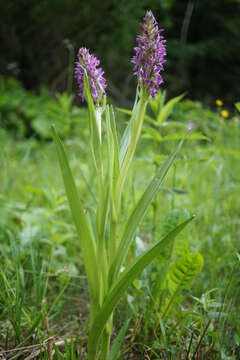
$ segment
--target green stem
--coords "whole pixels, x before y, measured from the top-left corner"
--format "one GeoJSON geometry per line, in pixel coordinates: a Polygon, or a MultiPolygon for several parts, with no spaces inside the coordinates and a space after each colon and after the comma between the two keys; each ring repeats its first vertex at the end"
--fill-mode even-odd
{"type": "MultiPolygon", "coordinates": [[[[97,167],[99,202],[97,208],[97,252],[99,273],[101,274],[99,288],[100,289],[99,304],[101,306],[108,290],[107,278],[109,262],[111,262],[116,252],[117,246],[117,241],[116,237],[120,211],[122,192],[129,168],[131,164],[141,132],[147,103],[147,94],[143,91],[140,98],[138,114],[132,126],[131,138],[128,150],[124,159],[114,191],[113,200],[116,211],[115,217],[111,213],[110,228],[110,236],[108,249],[106,249],[104,240],[105,236],[104,231],[104,223],[106,214],[104,210],[105,198],[102,163],[102,159],[101,154],[93,154],[98,158],[97,167]],[[107,259],[107,255],[109,255],[109,259],[107,259]]],[[[88,343],[88,360],[107,360],[109,355],[110,341],[112,330],[112,313],[104,328],[101,338],[101,347],[98,354],[98,344],[94,343],[88,343]]],[[[90,330],[94,334],[95,330],[93,325],[90,330]]]]}
{"type": "Polygon", "coordinates": [[[109,356],[110,342],[111,335],[107,329],[105,329],[102,336],[102,347],[100,356],[100,360],[107,360],[109,356]]]}
{"type": "Polygon", "coordinates": [[[118,215],[120,211],[121,202],[121,199],[123,187],[126,179],[127,174],[133,158],[139,138],[141,133],[144,117],[147,104],[147,98],[146,94],[143,93],[140,99],[140,104],[139,108],[138,115],[133,126],[130,144],[122,165],[119,176],[116,189],[116,211],[118,215]]]}
{"type": "Polygon", "coordinates": [[[180,287],[180,284],[172,295],[164,311],[163,310],[162,319],[166,319],[165,318],[167,315],[170,309],[170,308],[174,302],[179,291],[180,287]]]}
{"type": "Polygon", "coordinates": [[[171,205],[173,211],[175,207],[175,195],[174,191],[176,184],[176,164],[173,164],[173,172],[172,187],[172,198],[171,205]]]}
{"type": "MultiPolygon", "coordinates": [[[[155,239],[157,226],[157,221],[158,205],[158,197],[157,195],[155,199],[152,203],[153,211],[153,224],[152,235],[152,239],[155,239]]],[[[156,175],[158,169],[158,165],[156,162],[155,164],[155,173],[156,175]]]]}
{"type": "Polygon", "coordinates": [[[98,169],[97,168],[98,188],[98,192],[99,198],[97,206],[96,216],[97,228],[97,243],[99,244],[103,242],[104,232],[104,214],[105,216],[104,209],[104,187],[103,172],[102,165],[101,163],[98,169]]]}
{"type": "MultiPolygon", "coordinates": [[[[109,357],[110,343],[112,331],[113,321],[113,312],[112,314],[107,322],[102,334],[101,341],[102,339],[99,354],[98,351],[98,347],[95,346],[90,348],[88,343],[88,360],[108,360],[109,357]]],[[[93,327],[90,331],[94,331],[93,327]]]]}
{"type": "Polygon", "coordinates": [[[103,220],[104,212],[104,194],[103,171],[101,163],[99,169],[97,169],[98,187],[99,200],[98,202],[96,215],[97,229],[97,252],[98,270],[100,275],[99,290],[99,304],[101,305],[103,300],[106,289],[107,280],[106,273],[106,254],[104,240],[104,218],[103,220]]]}
{"type": "Polygon", "coordinates": [[[113,218],[110,225],[110,229],[109,250],[109,268],[111,265],[116,252],[117,246],[117,239],[116,235],[117,225],[117,220],[116,222],[113,218]]]}

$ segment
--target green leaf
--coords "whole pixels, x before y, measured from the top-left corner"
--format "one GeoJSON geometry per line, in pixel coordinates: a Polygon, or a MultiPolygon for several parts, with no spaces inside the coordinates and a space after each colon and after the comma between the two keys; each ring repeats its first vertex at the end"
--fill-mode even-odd
{"type": "Polygon", "coordinates": [[[138,112],[139,106],[138,96],[136,94],[136,98],[135,103],[133,109],[133,111],[131,111],[131,117],[128,123],[124,132],[120,143],[119,156],[119,164],[120,168],[121,168],[126,154],[131,140],[131,135],[133,124],[136,118],[138,112]]]}
{"type": "MultiPolygon", "coordinates": [[[[117,112],[118,111],[125,114],[129,116],[132,116],[133,113],[134,112],[128,109],[121,108],[117,108],[117,112]]],[[[154,119],[150,116],[146,114],[144,116],[144,120],[145,120],[150,123],[154,125],[154,119]]]]}
{"type": "Polygon", "coordinates": [[[152,111],[155,116],[157,116],[158,112],[159,112],[159,108],[161,97],[161,91],[159,91],[156,95],[154,99],[151,97],[150,96],[149,104],[152,111]]]}
{"type": "Polygon", "coordinates": [[[115,116],[114,111],[112,105],[111,107],[111,117],[110,115],[111,123],[111,127],[113,136],[114,152],[114,178],[117,182],[117,180],[119,173],[119,148],[117,132],[115,116]]]}
{"type": "Polygon", "coordinates": [[[173,265],[169,270],[168,281],[168,286],[171,293],[173,293],[180,288],[185,289],[189,287],[193,279],[201,272],[203,265],[203,256],[199,253],[190,253],[185,256],[180,257],[173,265]]]}
{"type": "Polygon", "coordinates": [[[119,272],[120,268],[124,261],[127,255],[129,247],[134,238],[136,231],[144,217],[148,208],[158,192],[160,188],[161,184],[182,146],[184,140],[183,138],[173,153],[164,163],[160,168],[143,194],[141,198],[132,212],[129,218],[122,235],[121,238],[118,249],[109,272],[109,285],[111,285],[114,279],[119,272]]]}
{"type": "MultiPolygon", "coordinates": [[[[188,133],[187,137],[186,135],[186,140],[204,140],[209,141],[210,139],[206,136],[199,132],[195,132],[191,133],[188,133]]],[[[160,142],[169,141],[177,141],[181,139],[184,135],[184,133],[174,133],[176,134],[167,135],[161,138],[160,142]]]]}
{"type": "Polygon", "coordinates": [[[99,282],[97,268],[96,250],[96,246],[89,223],[86,216],[80,199],[78,194],[74,180],[67,158],[65,151],[58,135],[54,126],[52,126],[53,133],[53,137],[56,145],[58,157],[61,169],[67,196],[72,214],[77,230],[79,238],[81,248],[89,286],[91,298],[96,306],[98,299],[98,290],[99,282]]]}
{"type": "Polygon", "coordinates": [[[122,137],[120,142],[119,153],[119,165],[121,169],[121,167],[126,154],[130,143],[131,137],[131,131],[138,112],[139,104],[139,97],[140,93],[138,87],[137,89],[135,99],[132,111],[130,110],[117,108],[120,112],[124,112],[131,116],[125,129],[122,137]]]}
{"type": "Polygon", "coordinates": [[[182,94],[178,96],[174,98],[173,98],[167,102],[167,104],[163,106],[163,107],[158,115],[157,121],[159,125],[163,123],[168,117],[172,111],[174,107],[177,103],[181,101],[181,100],[185,95],[186,94],[182,94]]]}
{"type": "Polygon", "coordinates": [[[116,184],[118,179],[119,173],[119,152],[117,135],[116,128],[114,113],[112,107],[110,113],[109,106],[107,106],[106,109],[106,128],[107,132],[108,152],[109,174],[109,192],[111,203],[111,208],[114,220],[115,218],[116,220],[116,211],[114,201],[114,195],[116,188],[116,184]]]}
{"type": "Polygon", "coordinates": [[[115,150],[113,137],[111,125],[110,114],[109,107],[107,104],[106,111],[106,130],[107,134],[108,152],[108,156],[109,170],[108,168],[109,173],[110,189],[110,193],[112,193],[113,183],[112,185],[113,180],[114,164],[114,155],[115,150]]]}
{"type": "Polygon", "coordinates": [[[166,96],[166,92],[164,89],[162,92],[160,89],[155,98],[156,99],[150,98],[150,99],[149,103],[152,110],[155,116],[157,116],[159,112],[163,108],[166,96]]]}
{"type": "MultiPolygon", "coordinates": [[[[182,139],[185,135],[185,133],[181,132],[176,133],[168,135],[162,136],[159,133],[159,129],[156,129],[151,127],[145,126],[144,129],[144,133],[143,137],[149,139],[153,139],[158,142],[171,141],[177,141],[182,139]]],[[[185,140],[203,140],[210,141],[210,139],[206,136],[204,135],[200,132],[194,132],[192,133],[188,133],[185,138],[187,139],[185,140]]],[[[186,129],[185,125],[184,126],[186,129]]]]}
{"type": "Polygon", "coordinates": [[[145,126],[144,129],[144,133],[143,137],[146,138],[154,139],[155,141],[160,142],[161,142],[162,138],[162,137],[159,133],[159,129],[154,129],[153,127],[145,126]]]}
{"type": "Polygon", "coordinates": [[[238,111],[240,112],[240,102],[236,102],[238,103],[235,103],[235,105],[238,111]]]}
{"type": "Polygon", "coordinates": [[[34,129],[41,137],[46,138],[51,138],[51,130],[49,124],[49,119],[48,119],[43,116],[40,116],[38,117],[32,121],[31,125],[34,129]]]}
{"type": "Polygon", "coordinates": [[[234,158],[239,159],[240,159],[240,151],[232,148],[220,147],[216,147],[215,150],[215,152],[219,154],[228,155],[234,158]]]}
{"type": "Polygon", "coordinates": [[[122,327],[119,333],[115,339],[111,348],[110,354],[109,355],[109,359],[107,360],[117,360],[120,354],[120,348],[122,343],[124,339],[124,337],[127,331],[129,323],[129,320],[125,322],[125,323],[122,327]]]}
{"type": "Polygon", "coordinates": [[[142,271],[155,257],[159,256],[160,253],[177,235],[194,217],[194,215],[187,220],[179,225],[162,239],[145,251],[142,255],[137,258],[131,266],[122,273],[111,289],[109,293],[106,297],[101,308],[98,313],[91,327],[89,336],[88,349],[89,360],[94,360],[96,357],[97,349],[100,337],[103,330],[109,318],[118,302],[133,281],[142,271]]]}
{"type": "Polygon", "coordinates": [[[132,115],[132,111],[128,109],[122,108],[117,108],[118,111],[127,115],[130,116],[132,115]]]}
{"type": "Polygon", "coordinates": [[[168,287],[171,295],[168,301],[165,309],[162,316],[164,318],[175,301],[181,290],[186,289],[190,286],[193,279],[201,272],[203,265],[203,258],[200,253],[190,253],[186,255],[181,257],[173,264],[169,270],[168,277],[168,287]]]}
{"type": "Polygon", "coordinates": [[[144,116],[148,102],[147,92],[142,90],[141,93],[139,103],[138,101],[136,112],[134,116],[130,121],[129,126],[129,130],[127,127],[127,131],[128,135],[127,138],[127,142],[124,146],[124,151],[122,159],[121,156],[121,147],[120,150],[120,170],[116,188],[115,197],[115,203],[117,215],[119,215],[121,204],[122,195],[123,187],[127,177],[127,175],[133,159],[138,141],[141,134],[144,118],[144,116]]]}
{"type": "Polygon", "coordinates": [[[176,129],[174,128],[184,129],[185,131],[186,127],[186,123],[182,122],[175,121],[173,120],[168,120],[170,121],[165,121],[163,125],[166,128],[173,128],[176,129]]]}

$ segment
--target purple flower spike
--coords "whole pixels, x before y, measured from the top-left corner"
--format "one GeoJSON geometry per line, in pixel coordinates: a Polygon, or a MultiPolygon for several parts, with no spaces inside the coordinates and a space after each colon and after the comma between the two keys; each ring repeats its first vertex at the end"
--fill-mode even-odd
{"type": "Polygon", "coordinates": [[[152,11],[147,11],[142,24],[140,24],[140,29],[142,30],[142,34],[136,37],[137,47],[134,48],[135,52],[136,53],[131,62],[134,64],[134,75],[137,75],[139,84],[147,88],[148,91],[154,99],[160,85],[164,82],[160,72],[164,70],[163,65],[165,61],[166,54],[166,50],[165,45],[166,41],[162,35],[163,29],[159,29],[158,24],[153,15],[152,11]]]}
{"type": "Polygon", "coordinates": [[[86,71],[87,73],[91,94],[95,103],[99,102],[106,94],[105,92],[106,86],[106,81],[103,75],[104,73],[101,67],[98,68],[100,61],[92,54],[90,54],[89,50],[85,48],[80,48],[78,52],[75,70],[75,77],[77,81],[79,88],[79,95],[84,102],[84,72],[86,71]]]}

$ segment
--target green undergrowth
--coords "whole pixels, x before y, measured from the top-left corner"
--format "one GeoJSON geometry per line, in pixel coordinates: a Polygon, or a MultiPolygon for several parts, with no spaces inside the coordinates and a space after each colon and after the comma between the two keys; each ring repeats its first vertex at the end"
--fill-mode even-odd
{"type": "MultiPolygon", "coordinates": [[[[122,205],[127,218],[155,171],[155,165],[161,163],[174,148],[182,132],[181,128],[189,123],[196,129],[198,136],[187,139],[182,150],[138,232],[136,240],[129,252],[127,261],[144,250],[146,245],[158,239],[194,213],[196,217],[192,224],[178,236],[173,246],[165,249],[132,285],[127,295],[121,302],[116,311],[116,327],[114,337],[118,334],[122,323],[129,320],[122,346],[122,359],[191,359],[238,359],[240,350],[239,291],[240,265],[239,261],[240,209],[239,197],[240,189],[240,123],[236,112],[229,119],[223,119],[218,110],[205,109],[202,104],[184,99],[173,111],[165,125],[160,128],[161,139],[153,138],[148,128],[138,148],[131,175],[127,182],[122,205]]],[[[10,85],[0,103],[1,120],[0,139],[1,144],[0,167],[0,352],[5,359],[15,358],[25,359],[29,356],[46,359],[82,359],[86,350],[86,321],[88,309],[88,296],[79,245],[67,202],[60,174],[55,147],[48,132],[50,123],[54,121],[54,111],[49,116],[49,108],[59,108],[59,101],[65,101],[65,107],[72,97],[60,94],[55,100],[45,93],[46,104],[42,96],[30,94],[18,88],[21,95],[17,94],[16,85],[10,85]],[[45,110],[40,113],[41,101],[45,110]],[[19,96],[23,97],[20,107],[19,96]],[[11,103],[6,97],[11,95],[11,103]]],[[[85,108],[81,111],[71,103],[68,112],[69,122],[61,133],[85,211],[89,213],[95,210],[96,202],[93,189],[97,186],[94,172],[87,166],[91,152],[87,144],[88,128],[85,108]]],[[[119,114],[119,129],[127,118],[119,114]]],[[[59,130],[63,120],[56,120],[59,130]]]]}

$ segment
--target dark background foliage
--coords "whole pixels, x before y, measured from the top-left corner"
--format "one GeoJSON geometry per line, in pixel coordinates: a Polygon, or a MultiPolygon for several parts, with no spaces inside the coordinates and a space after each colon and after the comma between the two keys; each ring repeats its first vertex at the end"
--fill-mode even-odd
{"type": "Polygon", "coordinates": [[[71,76],[69,49],[73,45],[75,55],[79,46],[85,46],[91,49],[101,60],[109,85],[109,91],[113,98],[117,97],[122,103],[133,96],[133,90],[135,86],[135,80],[132,75],[132,66],[130,61],[132,54],[139,23],[147,9],[152,9],[160,25],[165,28],[168,56],[166,65],[165,84],[173,95],[186,90],[190,97],[212,102],[217,96],[231,102],[240,99],[239,79],[240,75],[240,43],[239,39],[240,19],[240,0],[234,0],[131,0],[0,0],[0,37],[1,47],[0,64],[1,72],[5,75],[17,75],[27,89],[34,89],[43,84],[50,86],[53,91],[66,89],[69,71],[71,76]]]}

